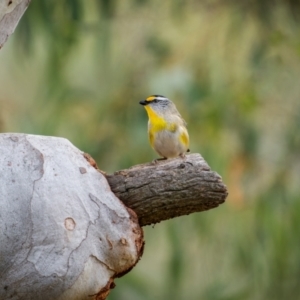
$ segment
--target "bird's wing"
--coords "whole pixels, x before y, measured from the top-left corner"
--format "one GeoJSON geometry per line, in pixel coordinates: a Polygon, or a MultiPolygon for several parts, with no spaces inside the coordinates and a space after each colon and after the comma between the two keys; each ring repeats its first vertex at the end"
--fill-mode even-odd
{"type": "Polygon", "coordinates": [[[177,109],[175,105],[172,108],[172,113],[176,118],[178,120],[179,124],[184,125],[182,126],[187,127],[187,123],[186,122],[182,117],[178,110],[177,109]]]}
{"type": "Polygon", "coordinates": [[[182,117],[178,111],[176,115],[176,116],[178,120],[179,124],[184,125],[182,126],[187,127],[187,123],[186,122],[182,117]]]}
{"type": "Polygon", "coordinates": [[[182,121],[184,126],[187,127],[187,123],[181,116],[182,121]]]}

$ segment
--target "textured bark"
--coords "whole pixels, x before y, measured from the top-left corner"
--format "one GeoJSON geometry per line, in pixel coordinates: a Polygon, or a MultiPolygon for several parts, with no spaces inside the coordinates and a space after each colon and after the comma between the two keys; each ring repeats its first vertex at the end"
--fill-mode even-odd
{"type": "Polygon", "coordinates": [[[128,169],[116,172],[112,175],[106,175],[108,181],[112,190],[119,199],[128,207],[134,210],[139,219],[139,224],[143,226],[157,223],[164,220],[196,212],[207,210],[215,207],[224,202],[228,194],[227,189],[219,175],[211,170],[209,166],[199,154],[189,154],[185,159],[179,158],[160,161],[156,164],[151,163],[149,164],[138,165],[128,169]]]}
{"type": "Polygon", "coordinates": [[[7,40],[7,39],[14,31],[20,19],[24,13],[28,6],[30,2],[30,0],[1,0],[0,3],[0,50],[4,44],[7,40]]]}

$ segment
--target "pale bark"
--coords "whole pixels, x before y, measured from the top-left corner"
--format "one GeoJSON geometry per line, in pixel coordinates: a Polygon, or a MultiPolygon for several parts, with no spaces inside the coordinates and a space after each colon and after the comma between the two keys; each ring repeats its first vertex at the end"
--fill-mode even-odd
{"type": "Polygon", "coordinates": [[[120,276],[130,270],[136,263],[142,254],[143,242],[143,234],[138,224],[136,215],[123,204],[111,191],[105,177],[89,164],[81,152],[65,139],[21,134],[0,134],[0,299],[20,300],[33,299],[37,300],[92,299],[104,299],[113,285],[113,278],[120,276]]]}
{"type": "Polygon", "coordinates": [[[30,0],[1,0],[0,3],[0,49],[2,48],[7,39],[14,31],[20,19],[24,13],[28,6],[30,2],[30,0]]]}

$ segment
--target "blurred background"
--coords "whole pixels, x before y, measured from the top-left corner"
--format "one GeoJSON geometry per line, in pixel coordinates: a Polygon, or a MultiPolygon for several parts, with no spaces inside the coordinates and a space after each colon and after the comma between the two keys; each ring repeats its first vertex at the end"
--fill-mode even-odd
{"type": "Polygon", "coordinates": [[[137,102],[152,94],[162,94],[172,99],[187,122],[191,141],[191,151],[201,153],[210,166],[221,175],[230,192],[226,203],[213,210],[183,217],[145,228],[145,252],[140,262],[128,275],[116,280],[117,287],[109,295],[108,300],[161,300],[170,299],[181,300],[300,299],[300,54],[300,6],[297,0],[206,0],[201,1],[189,0],[125,0],[121,1],[97,0],[86,1],[74,0],[52,1],[40,0],[32,2],[13,34],[0,52],[0,131],[5,132],[21,132],[65,137],[80,149],[91,154],[97,161],[99,168],[109,173],[137,164],[149,162],[157,157],[148,144],[146,111],[137,102]]]}

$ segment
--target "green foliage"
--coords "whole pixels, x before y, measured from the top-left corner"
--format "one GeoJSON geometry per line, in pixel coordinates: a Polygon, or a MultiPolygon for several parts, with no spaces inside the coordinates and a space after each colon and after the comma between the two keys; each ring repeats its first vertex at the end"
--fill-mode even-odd
{"type": "Polygon", "coordinates": [[[75,145],[93,156],[102,170],[110,172],[136,164],[150,161],[157,156],[149,147],[146,133],[147,121],[146,112],[137,102],[151,94],[163,94],[173,100],[188,123],[192,152],[200,152],[214,170],[221,174],[230,191],[227,203],[209,212],[187,216],[145,228],[146,244],[144,256],[137,266],[125,277],[116,281],[118,287],[110,294],[109,299],[146,299],[233,300],[298,299],[300,271],[300,189],[299,184],[300,162],[300,84],[300,45],[299,6],[297,1],[261,1],[257,0],[237,1],[149,1],[145,0],[125,1],[41,1],[32,1],[13,36],[1,51],[2,65],[0,72],[0,130],[67,137],[75,145]]]}

